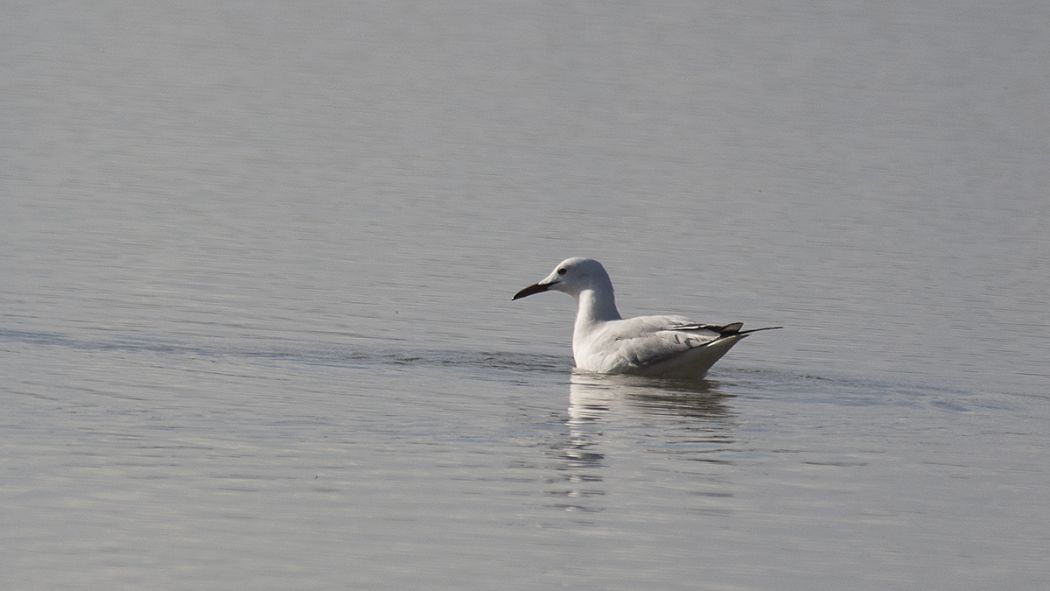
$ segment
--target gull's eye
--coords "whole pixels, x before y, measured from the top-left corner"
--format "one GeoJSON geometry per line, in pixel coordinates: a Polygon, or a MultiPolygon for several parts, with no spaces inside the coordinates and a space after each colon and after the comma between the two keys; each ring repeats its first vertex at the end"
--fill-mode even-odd
{"type": "Polygon", "coordinates": [[[560,268],[556,271],[558,275],[562,275],[566,274],[567,270],[566,268],[560,268]]]}

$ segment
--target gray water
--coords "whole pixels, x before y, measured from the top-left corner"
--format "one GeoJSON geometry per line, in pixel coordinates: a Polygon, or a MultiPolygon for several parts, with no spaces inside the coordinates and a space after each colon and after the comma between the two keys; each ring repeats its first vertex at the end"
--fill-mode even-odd
{"type": "Polygon", "coordinates": [[[1050,581],[1050,369],[1050,272],[1050,4],[1041,1],[544,3],[457,0],[452,2],[3,2],[0,35],[0,584],[3,589],[1038,589],[1050,581]],[[623,313],[681,313],[703,321],[786,326],[742,341],[701,383],[688,386],[573,373],[570,346],[572,300],[556,293],[511,303],[510,296],[574,254],[600,258],[612,273],[623,313]]]}

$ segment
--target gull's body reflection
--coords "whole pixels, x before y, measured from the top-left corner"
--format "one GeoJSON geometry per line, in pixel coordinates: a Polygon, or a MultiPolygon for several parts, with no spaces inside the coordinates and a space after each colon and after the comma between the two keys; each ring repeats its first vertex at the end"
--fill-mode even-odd
{"type": "Polygon", "coordinates": [[[717,382],[708,380],[692,381],[662,380],[642,377],[592,374],[574,371],[570,384],[570,419],[586,417],[595,418],[611,411],[621,414],[634,414],[642,416],[650,414],[686,417],[722,424],[731,414],[726,402],[730,397],[721,391],[717,382]]]}
{"type": "Polygon", "coordinates": [[[731,397],[720,391],[717,383],[710,381],[687,383],[618,376],[607,376],[575,372],[571,376],[565,438],[548,449],[553,458],[555,474],[547,478],[547,495],[558,499],[553,505],[559,509],[589,513],[605,511],[604,497],[610,490],[609,476],[622,472],[610,469],[610,465],[625,466],[660,452],[685,460],[698,460],[725,464],[725,460],[716,459],[733,443],[733,414],[727,402],[731,397]]]}

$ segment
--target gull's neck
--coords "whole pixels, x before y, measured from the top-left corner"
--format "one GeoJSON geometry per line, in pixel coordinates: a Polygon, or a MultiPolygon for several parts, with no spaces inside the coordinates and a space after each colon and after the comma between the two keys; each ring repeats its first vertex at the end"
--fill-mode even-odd
{"type": "Polygon", "coordinates": [[[612,289],[610,284],[607,289],[585,289],[576,294],[578,308],[572,339],[574,358],[578,367],[590,353],[590,345],[592,338],[606,322],[622,319],[616,307],[612,289]]]}
{"type": "Polygon", "coordinates": [[[577,336],[588,333],[598,325],[604,322],[621,319],[615,303],[614,293],[611,284],[594,288],[586,288],[577,294],[578,308],[574,331],[577,336]]]}

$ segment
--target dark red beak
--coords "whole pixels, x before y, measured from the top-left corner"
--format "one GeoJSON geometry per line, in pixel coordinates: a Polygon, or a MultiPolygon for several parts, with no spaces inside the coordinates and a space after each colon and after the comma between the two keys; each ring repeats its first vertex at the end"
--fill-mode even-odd
{"type": "Polygon", "coordinates": [[[531,295],[547,291],[554,283],[543,284],[537,283],[524,288],[518,292],[513,296],[512,300],[516,300],[531,295]]]}

